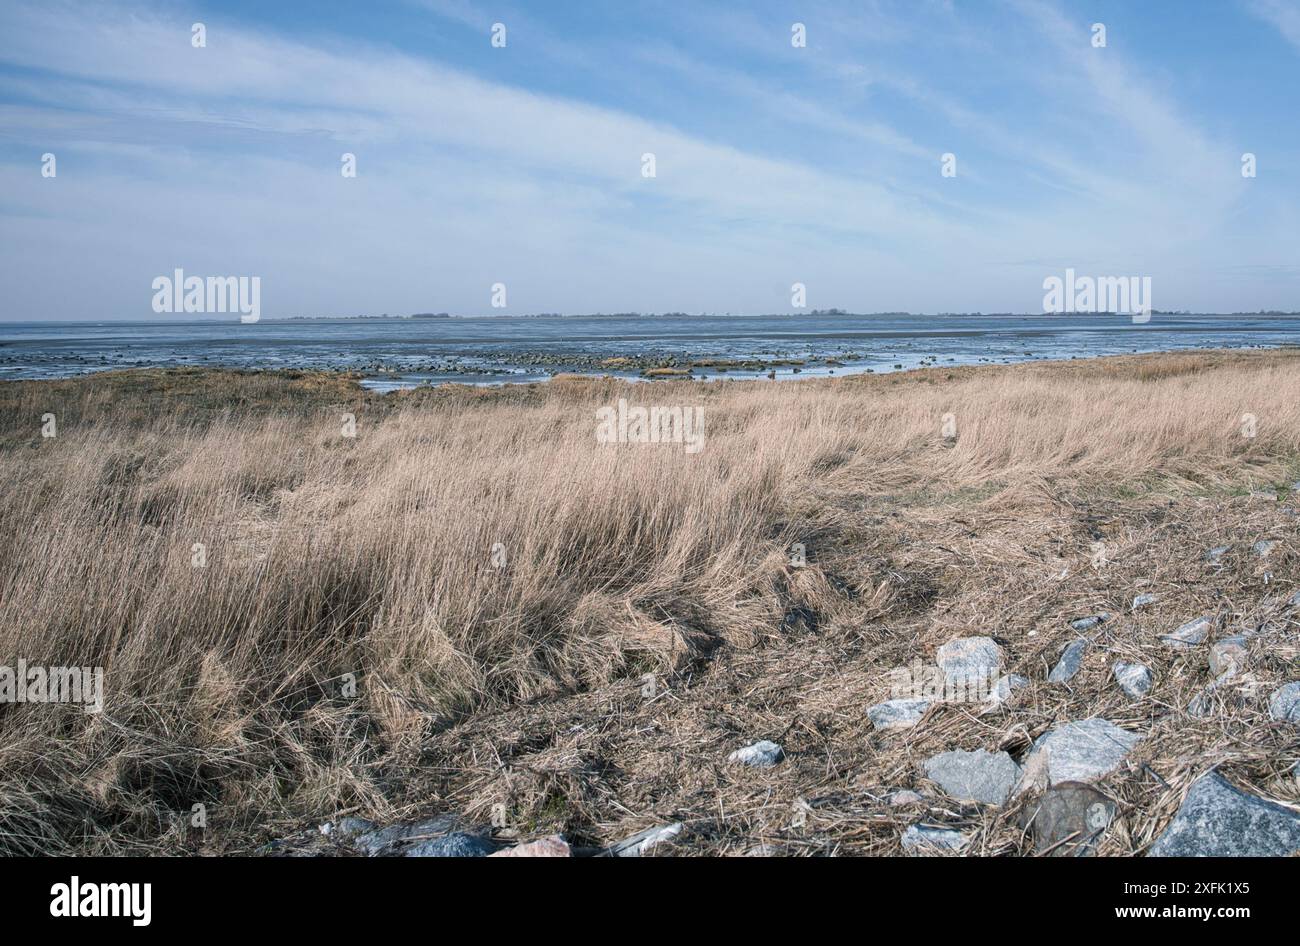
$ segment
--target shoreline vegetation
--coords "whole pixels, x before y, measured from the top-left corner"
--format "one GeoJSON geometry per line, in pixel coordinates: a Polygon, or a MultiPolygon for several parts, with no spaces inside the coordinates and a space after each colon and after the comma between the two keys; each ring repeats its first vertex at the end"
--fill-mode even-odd
{"type": "Polygon", "coordinates": [[[1078,841],[1050,835],[1035,745],[1104,724],[1121,731],[1125,751],[1090,783],[1111,812],[1089,847],[1102,855],[1147,854],[1210,769],[1248,795],[1300,805],[1300,727],[1278,717],[1276,693],[1299,678],[1300,350],[1186,352],[817,378],[772,385],[576,376],[498,387],[451,384],[377,393],[345,373],[147,368],[0,384],[0,664],[102,668],[102,713],[55,703],[0,703],[0,854],[354,852],[316,825],[354,817],[386,826],[452,814],[503,847],[561,834],[575,850],[598,851],[647,829],[668,830],[655,854],[899,854],[921,843],[987,856],[1051,853],[1078,841]],[[701,411],[703,445],[597,441],[597,412],[619,403],[701,411]],[[898,684],[971,651],[996,664],[999,699],[909,701],[898,684]],[[940,758],[956,753],[972,765],[994,755],[1020,786],[984,799],[961,798],[940,758]]]}

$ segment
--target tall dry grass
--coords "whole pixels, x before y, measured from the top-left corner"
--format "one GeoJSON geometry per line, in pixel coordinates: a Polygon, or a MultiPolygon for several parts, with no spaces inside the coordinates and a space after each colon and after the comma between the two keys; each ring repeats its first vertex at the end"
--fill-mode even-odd
{"type": "Polygon", "coordinates": [[[383,814],[395,772],[418,762],[422,737],[477,709],[536,700],[644,673],[683,670],[720,647],[750,647],[795,615],[856,608],[865,621],[889,611],[893,594],[867,566],[846,596],[818,568],[790,569],[787,546],[815,537],[818,548],[864,541],[859,521],[881,500],[928,492],[1001,491],[1006,497],[1048,481],[1075,489],[1221,490],[1284,480],[1300,450],[1300,373],[1289,354],[1199,355],[797,383],[637,384],[594,379],[491,392],[451,389],[379,398],[327,378],[155,372],[0,388],[0,664],[103,666],[106,708],[96,716],[69,705],[0,705],[0,853],[186,848],[191,807],[203,803],[214,826],[246,835],[271,822],[354,809],[383,814]],[[693,455],[674,445],[597,444],[595,410],[622,397],[634,404],[704,407],[706,446],[693,455]],[[39,436],[43,413],[56,414],[58,437],[39,436]],[[356,414],[356,438],[341,436],[344,411],[356,414]],[[947,413],[957,425],[955,441],[940,434],[947,413]],[[1246,414],[1256,417],[1256,436],[1242,435],[1246,414]]]}

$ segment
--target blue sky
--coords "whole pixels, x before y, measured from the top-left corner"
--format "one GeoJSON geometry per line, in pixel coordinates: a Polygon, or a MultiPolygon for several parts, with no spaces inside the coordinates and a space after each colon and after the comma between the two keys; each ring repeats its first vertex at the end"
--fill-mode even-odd
{"type": "Polygon", "coordinates": [[[3,3],[0,18],[0,319],[153,318],[151,280],[166,273],[261,276],[264,316],[446,312],[469,314],[620,311],[790,312],[790,285],[806,284],[808,307],[874,311],[1040,311],[1047,275],[1152,276],[1155,308],[1231,311],[1300,306],[1300,0],[947,0],[721,3],[420,0],[386,3],[3,3]],[[508,309],[491,308],[491,285],[506,284],[508,309]],[[1242,153],[1257,155],[1258,177],[1242,178],[1242,153]],[[357,155],[357,177],[340,175],[342,153],[357,155]],[[192,23],[206,25],[207,48],[191,46],[192,23]],[[790,45],[794,22],[806,24],[807,48],[790,45]],[[956,155],[957,177],[940,176],[942,154],[956,155]],[[57,177],[40,176],[45,152],[57,155],[57,177]],[[506,48],[489,43],[495,22],[506,24],[506,48]],[[656,177],[641,176],[643,153],[656,154],[656,177]],[[1092,23],[1106,25],[1106,48],[1092,46],[1092,23]]]}

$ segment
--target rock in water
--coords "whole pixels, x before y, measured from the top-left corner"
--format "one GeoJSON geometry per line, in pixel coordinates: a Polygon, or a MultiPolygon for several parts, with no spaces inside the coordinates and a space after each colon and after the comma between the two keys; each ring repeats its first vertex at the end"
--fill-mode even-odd
{"type": "Polygon", "coordinates": [[[1102,778],[1118,768],[1141,737],[1102,719],[1092,718],[1061,724],[1036,739],[1024,766],[1024,774],[1017,795],[1030,788],[1044,789],[1066,782],[1092,782],[1102,778]]]}
{"type": "Polygon", "coordinates": [[[1027,823],[1033,834],[1036,853],[1052,852],[1052,856],[1091,856],[1095,850],[1096,843],[1114,818],[1117,808],[1111,800],[1090,785],[1068,782],[1047,790],[1037,804],[1025,809],[1027,823]]]}
{"type": "Polygon", "coordinates": [[[1079,670],[1083,656],[1089,644],[1087,640],[1079,639],[1068,644],[1062,651],[1058,662],[1049,675],[1049,682],[1060,683],[1070,680],[1079,670]]]}
{"type": "Polygon", "coordinates": [[[1186,650],[1191,649],[1205,640],[1213,626],[1213,619],[1208,616],[1200,616],[1182,624],[1175,630],[1169,634],[1161,636],[1161,640],[1171,647],[1186,650]]]}
{"type": "Polygon", "coordinates": [[[1019,780],[1021,769],[1006,752],[990,753],[984,750],[965,751],[957,750],[934,755],[924,763],[927,777],[938,784],[946,793],[955,799],[997,805],[1004,803],[1019,780]]]}
{"type": "Polygon", "coordinates": [[[941,646],[936,653],[936,662],[944,674],[949,685],[955,687],[977,685],[981,682],[990,683],[1000,675],[1002,659],[1001,649],[994,640],[988,637],[969,637],[955,639],[941,646]]]}
{"type": "Polygon", "coordinates": [[[1140,699],[1149,692],[1152,684],[1152,674],[1148,667],[1140,663],[1131,663],[1117,660],[1113,665],[1112,670],[1115,678],[1122,691],[1131,698],[1140,699]]]}
{"type": "Polygon", "coordinates": [[[905,698],[891,700],[871,706],[867,711],[868,717],[876,730],[893,730],[911,728],[920,720],[931,704],[930,700],[922,699],[905,698]]]}
{"type": "Polygon", "coordinates": [[[1300,681],[1286,683],[1270,696],[1269,707],[1270,716],[1276,720],[1289,722],[1300,723],[1300,681]]]}
{"type": "Polygon", "coordinates": [[[762,768],[768,768],[776,765],[783,757],[782,747],[770,741],[763,740],[732,752],[728,758],[728,762],[762,768]]]}
{"type": "Polygon", "coordinates": [[[1288,857],[1300,852],[1300,811],[1239,791],[1214,771],[1195,781],[1175,816],[1147,854],[1152,857],[1187,857],[1191,856],[1238,857],[1288,857]]]}
{"type": "Polygon", "coordinates": [[[955,830],[916,825],[912,825],[907,828],[902,837],[901,843],[904,851],[911,854],[928,856],[943,855],[960,852],[967,844],[969,839],[961,832],[955,830]]]}

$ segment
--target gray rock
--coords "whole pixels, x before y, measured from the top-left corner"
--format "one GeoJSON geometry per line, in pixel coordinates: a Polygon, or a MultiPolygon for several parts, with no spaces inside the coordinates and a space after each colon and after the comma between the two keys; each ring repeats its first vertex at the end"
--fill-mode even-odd
{"type": "Polygon", "coordinates": [[[482,835],[463,832],[456,832],[417,843],[404,850],[403,856],[410,857],[484,857],[492,855],[498,849],[491,840],[482,835]]]}
{"type": "Polygon", "coordinates": [[[387,855],[402,854],[419,858],[482,858],[498,848],[485,834],[471,828],[455,815],[441,815],[414,824],[392,825],[356,836],[355,842],[356,849],[374,858],[387,855]]]}
{"type": "Polygon", "coordinates": [[[1024,766],[1024,774],[1017,795],[1030,788],[1045,789],[1066,782],[1092,782],[1102,778],[1118,768],[1141,737],[1102,719],[1092,718],[1060,724],[1035,740],[1024,766]]]}
{"type": "Polygon", "coordinates": [[[651,827],[611,846],[602,852],[601,856],[626,857],[638,857],[647,855],[657,846],[673,841],[682,834],[684,826],[680,821],[672,824],[651,827]]]}
{"type": "Polygon", "coordinates": [[[1300,723],[1300,681],[1286,683],[1270,696],[1269,707],[1270,716],[1275,720],[1289,722],[1300,723]]]}
{"type": "Polygon", "coordinates": [[[919,825],[912,825],[907,828],[902,837],[901,843],[904,851],[911,854],[924,856],[943,855],[960,852],[969,842],[968,837],[960,831],[919,825]]]}
{"type": "Polygon", "coordinates": [[[1109,613],[1102,612],[1097,614],[1074,619],[1069,622],[1070,627],[1077,631],[1085,631],[1090,630],[1102,624],[1110,618],[1109,613]]]}
{"type": "Polygon", "coordinates": [[[931,704],[931,700],[910,698],[901,698],[887,701],[868,707],[867,714],[874,728],[878,730],[894,730],[910,728],[920,721],[931,704]]]}
{"type": "Polygon", "coordinates": [[[1226,554],[1231,550],[1231,546],[1225,545],[1209,549],[1205,554],[1206,560],[1210,562],[1217,562],[1226,554]]]}
{"type": "Polygon", "coordinates": [[[732,752],[728,758],[728,762],[761,768],[766,768],[774,766],[783,758],[783,750],[781,746],[770,741],[763,740],[732,752]]]}
{"type": "Polygon", "coordinates": [[[1042,854],[1050,850],[1052,856],[1091,856],[1095,851],[1096,843],[1115,817],[1117,805],[1090,785],[1067,782],[1048,790],[1035,805],[1028,806],[1024,813],[1025,822],[1034,837],[1035,852],[1042,854]]]}
{"type": "Polygon", "coordinates": [[[1244,635],[1234,635],[1220,640],[1211,645],[1209,656],[1209,664],[1211,672],[1216,677],[1232,673],[1245,668],[1248,658],[1248,641],[1244,635]]]}
{"type": "Polygon", "coordinates": [[[1300,852],[1300,811],[1239,791],[1214,771],[1196,780],[1173,819],[1147,853],[1152,857],[1288,857],[1300,852]]]}
{"type": "Polygon", "coordinates": [[[915,791],[907,790],[900,790],[889,795],[886,800],[887,804],[893,807],[897,807],[912,804],[920,803],[924,801],[923,797],[915,791]]]}
{"type": "Polygon", "coordinates": [[[1001,704],[1007,701],[1015,690],[1021,689],[1030,685],[1030,681],[1025,677],[1018,674],[1008,674],[999,678],[991,689],[987,701],[994,704],[1001,704]]]}
{"type": "Polygon", "coordinates": [[[1132,699],[1139,699],[1143,697],[1150,691],[1152,684],[1152,674],[1148,667],[1140,663],[1133,663],[1122,661],[1116,661],[1112,667],[1113,674],[1121,690],[1132,699]]]}
{"type": "Polygon", "coordinates": [[[1300,590],[1297,590],[1287,602],[1287,607],[1294,608],[1300,607],[1300,590]]]}
{"type": "Polygon", "coordinates": [[[1275,540],[1259,540],[1252,545],[1252,550],[1258,557],[1265,557],[1270,554],[1277,544],[1275,540]]]}
{"type": "Polygon", "coordinates": [[[1203,719],[1210,717],[1213,713],[1215,683],[1210,683],[1193,694],[1186,707],[1186,712],[1194,718],[1203,719]]]}
{"type": "Polygon", "coordinates": [[[1169,646],[1181,650],[1190,650],[1204,641],[1213,627],[1213,618],[1203,615],[1186,622],[1169,634],[1162,635],[1160,639],[1169,646]]]}
{"type": "Polygon", "coordinates": [[[367,820],[351,817],[345,817],[336,822],[325,822],[318,827],[321,834],[338,840],[349,839],[376,830],[376,823],[367,820]]]}
{"type": "Polygon", "coordinates": [[[950,685],[965,685],[982,681],[992,681],[1000,674],[1002,659],[1001,648],[989,637],[976,636],[955,639],[944,644],[937,650],[936,661],[950,685]]]}
{"type": "Polygon", "coordinates": [[[1062,651],[1059,659],[1049,676],[1048,681],[1054,683],[1061,683],[1070,680],[1079,670],[1082,662],[1083,656],[1089,645],[1088,640],[1078,639],[1069,643],[1062,651]]]}
{"type": "Polygon", "coordinates": [[[1144,593],[1136,596],[1131,603],[1130,610],[1132,612],[1151,605],[1155,603],[1159,600],[1158,595],[1151,593],[1144,593]]]}
{"type": "Polygon", "coordinates": [[[946,794],[958,800],[1000,805],[1005,802],[1020,778],[1021,769],[1006,752],[990,753],[982,749],[971,751],[948,751],[932,757],[924,763],[926,775],[943,789],[946,794]]]}

